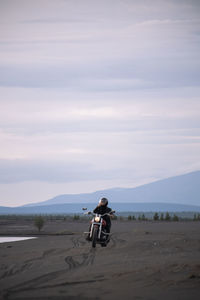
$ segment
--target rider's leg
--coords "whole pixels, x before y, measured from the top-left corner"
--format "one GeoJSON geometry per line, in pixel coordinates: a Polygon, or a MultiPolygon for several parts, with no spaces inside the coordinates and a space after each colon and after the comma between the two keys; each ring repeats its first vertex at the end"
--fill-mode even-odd
{"type": "MultiPolygon", "coordinates": [[[[110,233],[111,226],[111,222],[107,222],[106,227],[106,233],[110,233]]],[[[107,240],[109,237],[109,235],[107,235],[107,240]]]]}

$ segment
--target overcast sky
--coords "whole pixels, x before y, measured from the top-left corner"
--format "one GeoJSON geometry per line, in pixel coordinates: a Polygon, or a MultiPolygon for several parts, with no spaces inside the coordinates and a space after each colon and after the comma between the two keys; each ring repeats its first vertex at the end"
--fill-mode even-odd
{"type": "Polygon", "coordinates": [[[23,0],[0,0],[0,185],[0,205],[13,206],[46,200],[59,194],[88,192],[111,187],[132,187],[164,178],[182,174],[200,169],[200,0],[75,0],[23,0]]]}

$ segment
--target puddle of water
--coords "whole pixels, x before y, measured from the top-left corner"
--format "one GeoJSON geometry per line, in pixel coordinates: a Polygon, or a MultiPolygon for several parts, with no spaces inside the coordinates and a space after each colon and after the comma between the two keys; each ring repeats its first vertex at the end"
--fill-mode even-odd
{"type": "Polygon", "coordinates": [[[11,242],[19,241],[31,239],[35,239],[37,237],[0,237],[0,243],[11,242]]]}

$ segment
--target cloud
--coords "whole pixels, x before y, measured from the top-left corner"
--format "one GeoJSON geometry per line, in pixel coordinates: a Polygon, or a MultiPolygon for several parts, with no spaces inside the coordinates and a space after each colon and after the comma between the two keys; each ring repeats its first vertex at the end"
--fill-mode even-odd
{"type": "Polygon", "coordinates": [[[43,160],[41,161],[27,160],[23,160],[17,159],[19,160],[0,160],[0,183],[13,183],[27,181],[34,181],[59,182],[70,182],[76,180],[87,180],[89,175],[88,174],[92,172],[91,167],[87,164],[77,164],[73,163],[73,164],[61,162],[48,162],[43,160]]]}
{"type": "Polygon", "coordinates": [[[179,86],[198,86],[198,78],[200,77],[199,64],[195,60],[191,62],[186,59],[178,59],[176,62],[172,59],[168,59],[166,58],[164,63],[160,64],[158,58],[155,62],[144,59],[143,62],[137,62],[132,59],[113,63],[112,61],[108,62],[104,62],[104,66],[99,63],[92,65],[74,63],[66,63],[61,66],[49,65],[31,65],[22,66],[18,65],[14,66],[6,65],[1,65],[0,86],[21,87],[46,88],[67,88],[70,90],[74,91],[78,90],[83,92],[90,91],[97,91],[101,92],[109,90],[117,91],[120,90],[149,89],[162,87],[163,88],[167,88],[179,86]]]}
{"type": "Polygon", "coordinates": [[[53,23],[94,23],[98,22],[98,20],[90,17],[90,19],[74,17],[70,17],[66,16],[68,17],[61,19],[63,18],[58,17],[56,18],[54,17],[50,18],[32,19],[26,19],[22,21],[18,22],[20,23],[25,24],[30,24],[53,23]]]}
{"type": "Polygon", "coordinates": [[[97,134],[97,133],[86,135],[68,136],[62,144],[60,137],[39,137],[15,143],[15,152],[11,158],[7,152],[7,157],[0,159],[0,184],[7,184],[33,181],[55,183],[81,182],[94,180],[98,181],[115,180],[119,182],[120,178],[124,182],[148,177],[163,178],[177,173],[183,173],[187,170],[198,170],[200,167],[199,160],[200,146],[199,131],[196,136],[190,131],[180,131],[178,135],[172,131],[167,132],[163,131],[158,132],[154,131],[147,134],[140,132],[132,134],[125,133],[107,134],[97,134]],[[20,152],[28,156],[26,157],[16,157],[20,152]],[[38,144],[41,146],[38,151],[38,144]],[[72,149],[72,145],[77,146],[72,149]],[[69,149],[68,143],[71,145],[69,149]]]}
{"type": "Polygon", "coordinates": [[[181,170],[192,165],[198,169],[198,165],[200,149],[199,129],[163,130],[159,129],[142,131],[144,130],[122,132],[118,131],[114,132],[108,132],[97,131],[69,133],[64,132],[44,134],[29,136],[2,133],[0,136],[3,146],[1,150],[1,182],[41,181],[52,182],[77,182],[87,180],[96,180],[117,179],[128,180],[137,174],[140,178],[142,173],[147,177],[152,176],[158,178],[163,177],[166,172],[171,173],[173,169],[181,170]]]}
{"type": "MultiPolygon", "coordinates": [[[[197,86],[199,75],[199,37],[198,32],[200,25],[197,16],[198,4],[194,1],[189,4],[185,2],[180,5],[175,1],[157,1],[157,5],[149,7],[144,0],[140,3],[129,1],[124,2],[118,1],[117,8],[113,1],[103,3],[86,1],[84,5],[78,0],[76,7],[71,1],[65,2],[60,1],[58,5],[50,0],[44,10],[45,1],[40,2],[36,1],[31,10],[25,1],[17,1],[23,12],[19,15],[10,10],[6,19],[2,19],[5,25],[2,30],[1,47],[0,51],[1,57],[0,63],[1,67],[0,80],[0,86],[39,88],[67,88],[74,91],[110,91],[129,90],[149,88],[168,88],[176,86],[197,86]],[[15,29],[11,30],[7,23],[8,15],[15,29]],[[19,22],[29,22],[26,27],[19,22]],[[83,24],[77,23],[72,20],[81,20],[83,24]],[[40,13],[36,11],[41,6],[40,13]],[[25,21],[23,15],[27,16],[25,21]]],[[[8,10],[10,2],[3,8],[8,10]]]]}
{"type": "Polygon", "coordinates": [[[57,161],[47,161],[43,160],[39,161],[17,159],[19,160],[0,160],[0,184],[5,184],[35,181],[53,183],[64,183],[84,181],[93,180],[110,180],[123,178],[124,176],[129,177],[133,171],[133,170],[118,169],[117,167],[113,169],[105,169],[100,168],[96,169],[92,164],[86,163],[73,163],[57,161]]]}
{"type": "MultiPolygon", "coordinates": [[[[124,1],[90,1],[67,1],[37,0],[33,2],[21,0],[11,1],[1,2],[0,70],[0,118],[1,160],[0,187],[7,185],[18,187],[35,181],[34,190],[38,183],[38,197],[45,196],[40,183],[62,185],[62,192],[65,183],[76,191],[83,189],[87,183],[87,188],[94,184],[93,191],[95,187],[117,185],[132,186],[136,183],[166,177],[199,168],[200,155],[199,142],[200,115],[199,98],[200,94],[199,81],[200,73],[199,63],[200,43],[199,1],[157,0],[150,6],[147,0],[135,1],[130,0],[124,1]]],[[[7,200],[9,193],[7,187],[3,194],[7,200]]]]}

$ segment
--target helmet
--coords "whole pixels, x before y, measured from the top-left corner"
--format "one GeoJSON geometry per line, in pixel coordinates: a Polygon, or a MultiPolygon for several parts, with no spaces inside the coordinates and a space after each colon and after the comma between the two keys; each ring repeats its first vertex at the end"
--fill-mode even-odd
{"type": "Polygon", "coordinates": [[[108,199],[104,197],[100,199],[99,202],[100,205],[105,206],[108,204],[108,199]]]}

